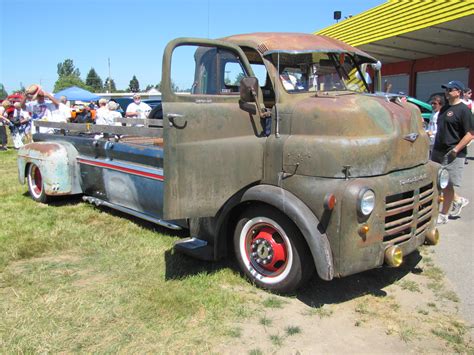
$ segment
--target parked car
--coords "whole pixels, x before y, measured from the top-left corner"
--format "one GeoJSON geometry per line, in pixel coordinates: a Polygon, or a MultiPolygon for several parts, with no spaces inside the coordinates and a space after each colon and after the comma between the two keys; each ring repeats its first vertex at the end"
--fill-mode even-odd
{"type": "Polygon", "coordinates": [[[422,118],[423,118],[425,127],[427,127],[428,124],[432,113],[432,108],[430,104],[423,101],[417,99],[413,97],[407,96],[407,101],[415,105],[420,109],[422,118]]]}

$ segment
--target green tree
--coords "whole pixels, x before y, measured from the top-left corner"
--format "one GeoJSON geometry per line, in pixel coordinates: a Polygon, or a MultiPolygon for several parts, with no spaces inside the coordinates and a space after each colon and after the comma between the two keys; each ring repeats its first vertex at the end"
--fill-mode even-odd
{"type": "Polygon", "coordinates": [[[152,89],[153,87],[154,89],[154,86],[149,84],[149,85],[146,86],[145,91],[148,91],[152,89]]]}
{"type": "MultiPolygon", "coordinates": [[[[171,82],[171,87],[173,92],[179,92],[180,90],[178,86],[172,81],[171,82]]],[[[158,91],[162,92],[161,91],[162,82],[160,81],[159,83],[155,85],[155,87],[158,91]]]]}
{"type": "Polygon", "coordinates": [[[62,63],[58,63],[57,66],[57,72],[59,77],[68,76],[75,76],[79,78],[80,78],[80,73],[79,69],[75,68],[74,64],[72,59],[67,59],[62,63]]]}
{"type": "Polygon", "coordinates": [[[101,92],[103,88],[103,83],[101,78],[100,77],[93,68],[91,68],[87,76],[85,84],[93,89],[92,91],[95,92],[101,92]]]}
{"type": "Polygon", "coordinates": [[[67,59],[62,63],[57,63],[57,72],[59,77],[55,83],[54,88],[54,93],[64,89],[68,88],[72,86],[76,86],[88,90],[94,90],[85,84],[80,77],[80,73],[79,69],[75,68],[74,64],[72,59],[67,59]]]}
{"type": "Polygon", "coordinates": [[[75,86],[88,90],[92,90],[92,88],[87,86],[80,78],[74,75],[70,75],[68,76],[60,76],[56,82],[54,88],[54,92],[58,92],[59,91],[70,87],[75,86]]]}
{"type": "Polygon", "coordinates": [[[236,77],[234,81],[234,84],[233,85],[239,86],[240,84],[241,79],[245,76],[243,73],[239,73],[236,77]]]}
{"type": "Polygon", "coordinates": [[[5,89],[3,84],[0,84],[0,100],[1,100],[5,99],[8,95],[8,93],[5,89]]]}
{"type": "Polygon", "coordinates": [[[117,92],[117,89],[114,80],[108,77],[105,81],[104,84],[104,91],[112,93],[117,92]],[[110,88],[109,85],[109,81],[110,83],[110,88]]]}
{"type": "Polygon", "coordinates": [[[133,77],[129,84],[129,86],[128,90],[131,92],[139,92],[140,90],[139,86],[139,82],[135,75],[133,75],[133,77]]]}

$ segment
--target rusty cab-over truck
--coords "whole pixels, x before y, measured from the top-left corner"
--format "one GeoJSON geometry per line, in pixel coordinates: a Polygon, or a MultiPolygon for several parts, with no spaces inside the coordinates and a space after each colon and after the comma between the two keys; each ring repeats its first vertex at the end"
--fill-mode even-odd
{"type": "Polygon", "coordinates": [[[123,127],[40,122],[43,127],[56,127],[56,134],[35,134],[34,141],[18,152],[19,180],[27,183],[32,198],[42,202],[55,195],[83,194],[83,200],[117,209],[171,228],[187,228],[191,238],[177,242],[176,249],[203,259],[216,260],[234,252],[241,268],[248,278],[261,287],[277,292],[291,292],[307,281],[315,269],[321,279],[329,280],[389,264],[397,267],[404,257],[425,242],[437,243],[436,220],[441,189],[447,184],[447,173],[428,159],[429,140],[423,130],[420,113],[413,105],[401,102],[398,97],[371,93],[365,68],[378,66],[376,60],[364,52],[328,37],[302,34],[255,33],[233,36],[217,40],[182,38],[171,41],[165,49],[162,68],[162,96],[163,120],[144,120],[144,127],[131,126],[123,127]],[[187,93],[176,92],[176,73],[189,78],[187,93]]]}

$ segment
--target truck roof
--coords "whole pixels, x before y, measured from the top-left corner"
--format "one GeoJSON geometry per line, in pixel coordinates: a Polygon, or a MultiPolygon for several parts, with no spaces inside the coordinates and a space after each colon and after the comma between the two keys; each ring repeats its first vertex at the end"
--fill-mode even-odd
{"type": "Polygon", "coordinates": [[[317,35],[298,33],[286,33],[264,32],[235,35],[223,38],[220,40],[228,41],[241,46],[246,46],[257,49],[263,55],[279,52],[292,53],[313,51],[326,52],[345,52],[358,55],[370,59],[375,62],[376,59],[364,52],[343,42],[324,35],[317,35]]]}

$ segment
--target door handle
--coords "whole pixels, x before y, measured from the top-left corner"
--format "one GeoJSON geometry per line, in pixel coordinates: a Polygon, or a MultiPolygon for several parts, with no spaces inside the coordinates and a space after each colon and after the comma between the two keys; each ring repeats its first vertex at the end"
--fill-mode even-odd
{"type": "Polygon", "coordinates": [[[175,119],[185,117],[184,115],[173,113],[168,113],[167,116],[168,120],[169,118],[169,123],[170,127],[175,127],[178,129],[182,129],[186,127],[187,125],[187,120],[184,121],[184,124],[180,125],[175,122],[175,119]]]}

